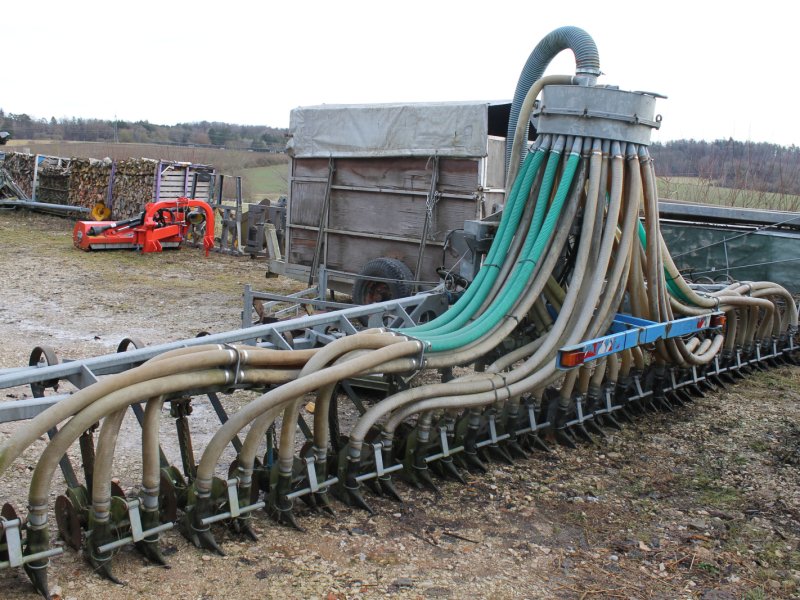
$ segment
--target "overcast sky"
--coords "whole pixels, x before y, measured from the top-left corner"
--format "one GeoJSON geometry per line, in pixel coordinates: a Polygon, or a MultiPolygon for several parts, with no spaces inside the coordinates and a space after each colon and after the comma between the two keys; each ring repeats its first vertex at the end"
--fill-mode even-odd
{"type": "MultiPolygon", "coordinates": [[[[396,2],[331,0],[193,2],[138,0],[134,2],[40,0],[2,3],[0,107],[10,113],[26,113],[37,118],[85,117],[169,124],[207,120],[286,127],[293,107],[318,104],[511,99],[520,72],[534,46],[550,31],[565,24],[584,28],[596,41],[604,74],[599,82],[664,94],[657,107],[664,121],[654,140],[725,138],[800,145],[800,122],[795,113],[800,105],[798,76],[800,4],[795,0],[745,2],[708,0],[620,1],[401,0],[396,2]]],[[[551,64],[547,74],[574,73],[574,57],[565,51],[551,64]]]]}

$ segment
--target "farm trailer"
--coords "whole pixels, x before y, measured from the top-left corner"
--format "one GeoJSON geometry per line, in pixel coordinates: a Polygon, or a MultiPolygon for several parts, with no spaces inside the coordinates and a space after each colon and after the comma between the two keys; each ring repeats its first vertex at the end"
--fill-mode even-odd
{"type": "MultiPolygon", "coordinates": [[[[504,156],[510,104],[483,102],[368,105],[328,105],[298,108],[291,112],[289,155],[289,206],[285,225],[275,223],[284,236],[285,250],[280,258],[270,260],[270,270],[316,285],[315,291],[322,295],[326,288],[351,294],[357,304],[400,297],[440,281],[439,266],[470,281],[480,265],[481,246],[488,246],[504,199],[504,156]]],[[[736,279],[770,279],[797,293],[793,272],[798,223],[794,214],[677,203],[660,203],[666,242],[683,247],[681,264],[688,269],[730,279],[730,269],[737,269],[736,279]],[[744,260],[755,251],[760,260],[744,260]]]]}
{"type": "Polygon", "coordinates": [[[505,136],[510,105],[482,102],[365,105],[328,105],[297,108],[291,112],[289,154],[289,191],[284,260],[271,259],[269,270],[313,283],[320,267],[324,267],[327,280],[322,287],[354,295],[356,302],[381,300],[411,294],[416,286],[426,287],[439,282],[437,267],[453,268],[465,251],[444,251],[449,245],[448,232],[462,230],[467,222],[485,218],[500,209],[504,200],[504,166],[505,136]]]}

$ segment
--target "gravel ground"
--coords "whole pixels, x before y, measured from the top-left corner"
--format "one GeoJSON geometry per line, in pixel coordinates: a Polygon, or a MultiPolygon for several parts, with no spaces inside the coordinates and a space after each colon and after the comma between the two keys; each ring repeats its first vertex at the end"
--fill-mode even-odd
{"type": "MultiPolygon", "coordinates": [[[[213,556],[192,548],[176,530],[165,533],[161,543],[172,569],[151,566],[128,546],[114,558],[113,569],[125,585],[117,586],[93,574],[81,554],[68,550],[51,562],[50,587],[60,598],[173,598],[177,599],[268,598],[503,598],[748,599],[800,597],[800,480],[796,471],[800,458],[800,369],[784,367],[755,375],[727,391],[714,392],[675,412],[645,415],[632,426],[574,450],[557,448],[508,465],[492,461],[486,475],[466,473],[467,485],[439,481],[439,494],[398,485],[406,501],[401,504],[368,495],[375,516],[337,504],[335,517],[310,513],[303,505],[296,511],[305,533],[278,526],[265,515],[256,516],[257,543],[246,541],[220,526],[214,530],[227,556],[213,556]]],[[[5,283],[0,304],[0,368],[24,365],[33,346],[44,342],[54,347],[62,360],[112,352],[121,338],[135,334],[150,344],[194,336],[199,330],[220,331],[239,327],[242,284],[287,291],[295,284],[281,278],[265,280],[263,262],[214,255],[205,260],[195,249],[150,256],[124,252],[83,253],[70,247],[70,221],[20,212],[0,212],[0,276],[5,283]]],[[[24,507],[28,477],[45,443],[41,440],[0,477],[0,499],[24,507]]],[[[137,425],[128,421],[114,470],[126,490],[136,490],[137,425]]],[[[0,571],[0,599],[36,598],[22,570],[0,571]]],[[[215,427],[206,406],[199,402],[192,418],[196,450],[215,427]]],[[[231,412],[249,397],[241,393],[224,399],[231,412]]],[[[27,390],[2,390],[2,401],[24,396],[27,390]]],[[[59,476],[52,482],[53,498],[64,490],[59,476]]],[[[0,440],[19,425],[2,424],[0,440]]]]}

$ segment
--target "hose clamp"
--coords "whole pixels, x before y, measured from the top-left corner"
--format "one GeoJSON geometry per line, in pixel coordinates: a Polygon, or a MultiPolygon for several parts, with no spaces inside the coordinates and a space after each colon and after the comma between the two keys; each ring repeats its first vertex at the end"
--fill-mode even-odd
{"type": "Polygon", "coordinates": [[[240,351],[231,344],[227,343],[223,345],[225,348],[230,350],[235,353],[236,357],[236,363],[234,372],[234,376],[233,385],[238,385],[240,381],[240,377],[241,373],[240,370],[242,359],[240,351]]]}
{"type": "Polygon", "coordinates": [[[418,367],[417,372],[421,371],[424,367],[425,353],[430,344],[429,342],[421,340],[417,340],[420,344],[420,350],[418,358],[418,367]]]}
{"type": "Polygon", "coordinates": [[[492,386],[492,390],[494,394],[495,399],[494,401],[495,403],[499,402],[500,398],[499,400],[498,390],[495,384],[494,380],[495,379],[491,377],[490,382],[492,386]]]}
{"type": "Polygon", "coordinates": [[[414,374],[416,376],[419,372],[423,370],[424,364],[424,359],[426,351],[430,348],[430,342],[421,339],[417,337],[412,336],[405,333],[399,335],[402,335],[410,341],[414,341],[420,344],[420,350],[417,358],[412,359],[417,362],[416,367],[414,374]]]}
{"type": "Polygon", "coordinates": [[[506,399],[510,398],[510,394],[508,390],[509,386],[506,378],[504,374],[498,373],[498,374],[501,378],[503,383],[502,386],[505,391],[506,389],[506,391],[508,398],[506,399]]]}

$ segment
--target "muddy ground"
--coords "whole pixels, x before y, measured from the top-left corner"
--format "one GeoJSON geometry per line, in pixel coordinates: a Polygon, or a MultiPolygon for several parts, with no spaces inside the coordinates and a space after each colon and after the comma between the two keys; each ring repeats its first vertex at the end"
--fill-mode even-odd
{"type": "MultiPolygon", "coordinates": [[[[367,496],[375,516],[337,504],[335,517],[312,514],[298,505],[302,533],[279,526],[260,513],[254,522],[260,540],[252,544],[219,527],[215,531],[227,554],[223,558],[193,549],[176,530],[164,534],[162,544],[172,569],[150,566],[128,546],[114,558],[114,572],[126,585],[117,586],[93,574],[80,553],[69,550],[51,562],[50,587],[62,598],[163,598],[202,600],[229,598],[501,598],[750,599],[800,597],[800,402],[800,369],[785,367],[756,375],[727,391],[714,392],[671,414],[652,414],[594,444],[536,454],[511,466],[492,461],[488,474],[466,473],[467,485],[441,481],[439,495],[398,484],[405,503],[367,496]]],[[[112,352],[123,337],[134,335],[151,344],[236,328],[240,323],[242,285],[286,291],[297,285],[284,279],[264,279],[264,264],[250,259],[213,255],[206,260],[197,249],[142,256],[127,252],[83,253],[71,247],[70,221],[22,212],[0,212],[0,369],[25,365],[32,347],[43,342],[53,346],[62,360],[112,352]]],[[[0,501],[13,500],[22,513],[29,475],[44,444],[42,440],[0,477],[0,501]]],[[[115,470],[124,489],[136,491],[137,425],[128,421],[115,470]]],[[[0,599],[36,598],[21,569],[0,571],[0,599]]],[[[192,421],[197,433],[196,450],[215,427],[210,411],[199,401],[192,421]]],[[[24,396],[26,389],[2,390],[2,402],[24,396]]],[[[230,411],[248,399],[241,393],[224,401],[230,411]]],[[[52,483],[52,499],[65,489],[60,475],[52,483]]],[[[1,440],[19,424],[1,424],[1,440]]]]}

